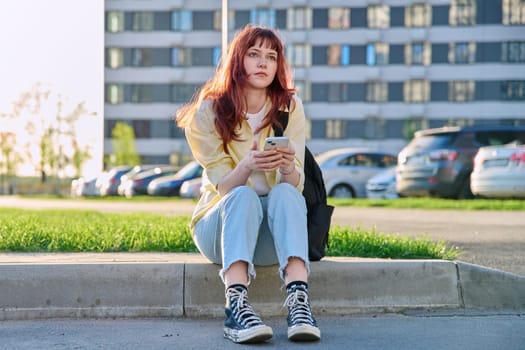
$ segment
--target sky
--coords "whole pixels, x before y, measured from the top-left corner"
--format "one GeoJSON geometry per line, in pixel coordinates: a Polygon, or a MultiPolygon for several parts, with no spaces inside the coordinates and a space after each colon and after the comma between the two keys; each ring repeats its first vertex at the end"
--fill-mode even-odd
{"type": "MultiPolygon", "coordinates": [[[[22,92],[29,91],[34,84],[39,83],[73,104],[85,102],[87,109],[93,114],[79,121],[78,129],[83,131],[79,133],[78,143],[91,146],[92,159],[86,164],[84,172],[87,177],[96,175],[102,168],[103,137],[104,37],[104,0],[8,0],[1,3],[0,10],[0,112],[10,112],[12,103],[22,92]]],[[[21,130],[17,126],[0,119],[0,132],[9,129],[21,130]]]]}

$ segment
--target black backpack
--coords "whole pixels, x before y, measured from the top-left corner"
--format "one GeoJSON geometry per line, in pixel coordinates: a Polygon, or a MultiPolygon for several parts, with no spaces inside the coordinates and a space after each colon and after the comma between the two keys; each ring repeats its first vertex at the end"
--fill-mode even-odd
{"type": "MultiPolygon", "coordinates": [[[[327,204],[327,199],[325,186],[321,170],[310,150],[305,146],[305,154],[304,167],[305,179],[303,193],[306,202],[307,210],[307,218],[309,249],[309,257],[310,261],[318,261],[326,255],[325,250],[328,244],[328,236],[334,207],[327,204]]],[[[276,125],[272,125],[275,136],[282,136],[285,129],[288,123],[288,112],[280,111],[279,120],[282,125],[282,128],[276,125]]]]}

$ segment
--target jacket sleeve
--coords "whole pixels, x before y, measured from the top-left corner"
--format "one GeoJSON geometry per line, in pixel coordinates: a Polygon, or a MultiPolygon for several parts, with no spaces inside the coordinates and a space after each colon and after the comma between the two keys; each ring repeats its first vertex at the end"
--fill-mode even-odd
{"type": "MultiPolygon", "coordinates": [[[[214,122],[215,115],[212,109],[211,101],[205,101],[198,109],[190,124],[185,130],[185,135],[191,150],[196,161],[202,165],[205,170],[205,181],[212,185],[216,190],[218,182],[233,169],[233,162],[231,157],[224,150],[222,140],[216,130],[214,122]]],[[[208,185],[204,182],[204,186],[208,185]]]]}

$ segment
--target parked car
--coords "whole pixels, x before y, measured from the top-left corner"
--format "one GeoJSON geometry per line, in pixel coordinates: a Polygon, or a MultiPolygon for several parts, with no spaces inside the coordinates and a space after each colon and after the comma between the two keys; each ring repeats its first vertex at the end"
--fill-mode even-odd
{"type": "Polygon", "coordinates": [[[159,177],[173,174],[178,171],[178,167],[168,166],[160,166],[141,172],[140,172],[129,179],[127,179],[124,185],[124,195],[127,197],[131,197],[135,195],[143,195],[147,194],[147,189],[150,182],[159,177]]]}
{"type": "Polygon", "coordinates": [[[143,165],[137,165],[135,166],[130,170],[121,176],[121,182],[117,190],[118,195],[124,196],[125,194],[126,187],[127,183],[127,181],[135,176],[140,173],[154,168],[157,166],[165,166],[163,165],[154,165],[146,164],[148,165],[141,164],[143,165]]]}
{"type": "Polygon", "coordinates": [[[193,179],[202,176],[202,168],[197,162],[193,161],[186,165],[173,175],[163,176],[155,179],[150,182],[147,188],[147,192],[149,195],[160,196],[175,196],[179,195],[180,189],[182,184],[187,180],[193,179]]]}
{"type": "Polygon", "coordinates": [[[471,190],[474,195],[490,198],[525,198],[525,145],[509,144],[510,145],[481,147],[478,151],[474,159],[474,168],[471,177],[471,190]]]}
{"type": "Polygon", "coordinates": [[[88,178],[81,177],[76,179],[72,180],[71,187],[71,191],[70,193],[72,197],[93,196],[101,196],[98,187],[96,186],[97,178],[98,177],[88,178]]]}
{"type": "Polygon", "coordinates": [[[473,196],[470,190],[470,177],[473,167],[473,159],[479,148],[484,146],[505,144],[517,141],[525,143],[525,126],[485,126],[455,127],[447,127],[417,131],[412,141],[399,153],[396,177],[396,184],[397,192],[403,196],[430,196],[450,198],[469,198],[473,196]]]}
{"type": "Polygon", "coordinates": [[[396,170],[395,165],[375,175],[368,180],[366,185],[366,189],[367,197],[371,199],[392,199],[399,198],[396,188],[396,170]]]}
{"type": "Polygon", "coordinates": [[[196,198],[200,197],[202,189],[202,177],[198,177],[190,180],[184,181],[184,182],[181,186],[179,195],[183,198],[196,198]]]}
{"type": "Polygon", "coordinates": [[[121,176],[129,172],[133,167],[124,165],[122,166],[117,166],[112,168],[103,176],[99,178],[96,185],[99,189],[101,196],[112,196],[118,194],[118,187],[121,182],[121,176]]]}
{"type": "Polygon", "coordinates": [[[368,149],[348,148],[342,148],[328,151],[317,156],[316,159],[321,169],[325,183],[327,195],[331,197],[366,197],[366,182],[373,176],[389,167],[396,166],[397,156],[388,152],[377,151],[368,149]]]}

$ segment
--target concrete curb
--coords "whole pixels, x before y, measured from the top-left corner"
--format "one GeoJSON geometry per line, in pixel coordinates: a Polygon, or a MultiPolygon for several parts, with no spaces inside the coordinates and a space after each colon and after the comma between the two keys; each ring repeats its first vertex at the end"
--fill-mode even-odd
{"type": "MultiPolygon", "coordinates": [[[[0,254],[0,320],[12,320],[61,317],[174,317],[223,316],[224,288],[218,277],[219,266],[211,264],[197,254],[143,255],[125,254],[33,255],[22,257],[12,254],[0,254]]],[[[310,289],[312,306],[317,313],[330,315],[354,313],[391,312],[419,309],[440,309],[525,310],[525,277],[466,263],[435,260],[395,260],[340,258],[327,258],[311,264],[310,289]]],[[[286,315],[282,306],[285,296],[276,266],[257,267],[257,278],[252,282],[250,298],[256,309],[264,316],[286,315]]]]}

